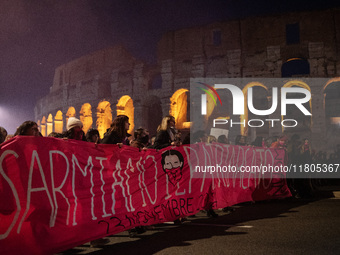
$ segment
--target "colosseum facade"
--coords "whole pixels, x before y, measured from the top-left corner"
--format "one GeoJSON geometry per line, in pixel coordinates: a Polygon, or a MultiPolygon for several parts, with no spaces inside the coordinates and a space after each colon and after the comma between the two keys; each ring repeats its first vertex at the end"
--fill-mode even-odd
{"type": "MultiPolygon", "coordinates": [[[[272,16],[251,17],[244,19],[213,23],[205,26],[184,29],[165,33],[158,43],[157,65],[151,66],[135,58],[122,46],[116,46],[98,51],[65,64],[56,68],[52,86],[49,94],[37,102],[35,109],[35,116],[44,137],[53,131],[60,132],[65,130],[67,119],[71,116],[78,117],[83,123],[85,132],[91,127],[98,128],[102,137],[112,120],[118,113],[130,116],[131,130],[140,126],[148,128],[153,135],[163,116],[170,114],[175,116],[178,129],[187,130],[194,125],[190,120],[190,78],[247,78],[247,83],[238,85],[244,92],[247,87],[253,87],[258,103],[267,106],[271,104],[271,87],[258,82],[259,78],[283,78],[288,81],[283,85],[287,87],[296,86],[311,90],[312,97],[307,106],[312,113],[312,117],[300,116],[293,110],[286,114],[301,120],[302,125],[295,132],[312,140],[313,145],[319,149],[333,150],[340,141],[340,22],[340,9],[330,9],[321,11],[288,13],[272,16]],[[312,85],[301,78],[325,78],[322,84],[312,85]]],[[[240,127],[228,130],[231,142],[237,134],[252,136],[259,134],[269,136],[275,136],[285,132],[291,135],[291,131],[276,127],[272,128],[268,126],[258,131],[240,127]]],[[[210,117],[236,118],[229,113],[221,113],[216,109],[210,117]]],[[[280,113],[276,113],[269,117],[281,119],[280,113]]],[[[247,114],[240,119],[252,117],[247,114]]],[[[226,99],[230,107],[232,100],[226,99]]]]}

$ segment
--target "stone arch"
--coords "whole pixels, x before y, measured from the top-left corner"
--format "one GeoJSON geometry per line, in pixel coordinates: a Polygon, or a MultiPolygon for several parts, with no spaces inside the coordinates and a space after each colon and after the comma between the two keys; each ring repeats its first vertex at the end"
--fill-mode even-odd
{"type": "MultiPolygon", "coordinates": [[[[293,128],[286,128],[282,127],[282,131],[288,132],[291,131],[298,132],[302,132],[311,131],[312,125],[312,117],[310,116],[305,116],[301,111],[296,109],[296,106],[292,105],[287,105],[286,113],[286,117],[285,119],[283,115],[281,115],[281,120],[287,119],[294,119],[298,121],[298,126],[297,126],[293,128]],[[291,117],[287,118],[287,116],[291,117]]],[[[302,81],[298,80],[292,80],[285,83],[283,87],[287,88],[295,86],[300,87],[306,89],[310,92],[311,92],[309,85],[302,81]]],[[[309,112],[312,113],[312,97],[307,105],[307,103],[303,104],[309,112]]]]}
{"type": "Polygon", "coordinates": [[[83,124],[83,131],[86,133],[92,126],[93,122],[91,106],[89,103],[86,103],[82,105],[80,112],[80,120],[83,124]]]}
{"type": "Polygon", "coordinates": [[[103,101],[99,103],[97,109],[97,120],[96,125],[99,132],[101,138],[103,138],[104,135],[107,129],[111,127],[110,126],[112,122],[112,115],[111,104],[107,101],[103,101]]]}
{"type": "Polygon", "coordinates": [[[330,79],[325,85],[323,88],[323,93],[329,85],[333,83],[340,82],[340,77],[337,77],[330,79]]]}
{"type": "Polygon", "coordinates": [[[119,100],[117,104],[117,116],[120,115],[125,115],[129,117],[130,127],[128,131],[128,133],[133,134],[134,130],[134,108],[133,101],[131,97],[127,95],[123,95],[119,100]]]}
{"type": "Polygon", "coordinates": [[[156,96],[149,96],[145,101],[145,105],[147,109],[147,118],[146,123],[148,123],[148,127],[147,127],[150,133],[150,135],[155,135],[158,125],[161,123],[163,116],[161,105],[161,99],[156,96]]]}
{"type": "Polygon", "coordinates": [[[340,106],[339,102],[340,98],[340,77],[336,77],[328,81],[326,85],[325,85],[323,89],[324,99],[323,104],[326,120],[326,124],[328,128],[334,131],[339,131],[340,127],[340,106]]]}
{"type": "MultiPolygon", "coordinates": [[[[249,82],[242,90],[242,91],[244,95],[244,111],[245,109],[244,115],[240,115],[240,121],[241,123],[245,122],[245,127],[244,125],[240,125],[240,129],[241,135],[246,136],[248,136],[248,129],[249,131],[248,124],[249,116],[250,114],[248,110],[248,104],[247,106],[248,98],[248,89],[252,87],[257,87],[265,89],[267,93],[265,102],[260,106],[261,110],[268,109],[268,89],[266,86],[259,82],[249,82]]],[[[253,92],[253,97],[254,107],[257,108],[256,106],[258,106],[258,102],[263,101],[264,101],[263,93],[259,93],[255,94],[255,89],[253,92]]],[[[265,125],[263,127],[254,129],[261,129],[262,133],[268,133],[269,123],[267,126],[265,121],[264,120],[268,117],[264,116],[256,116],[256,119],[263,119],[265,125]]]]}
{"type": "Polygon", "coordinates": [[[72,107],[69,107],[67,112],[66,115],[66,126],[68,121],[68,120],[70,117],[74,117],[76,116],[76,112],[75,108],[71,106],[72,107]]]}
{"type": "Polygon", "coordinates": [[[47,129],[46,136],[48,136],[52,131],[53,133],[53,118],[52,114],[49,114],[47,120],[47,124],[46,122],[47,126],[47,128],[46,131],[47,129]]]}
{"type": "Polygon", "coordinates": [[[176,127],[177,129],[190,128],[190,116],[189,118],[190,111],[188,108],[189,104],[188,103],[189,90],[187,89],[182,88],[180,89],[179,89],[174,93],[170,99],[171,104],[170,107],[170,115],[171,115],[175,118],[176,122],[176,127]]]}
{"type": "Polygon", "coordinates": [[[310,67],[309,63],[306,59],[300,58],[293,58],[289,59],[282,65],[281,70],[282,77],[286,77],[309,76],[310,72],[310,67]]]}
{"type": "Polygon", "coordinates": [[[58,133],[62,133],[63,131],[63,114],[59,109],[56,114],[54,120],[54,131],[58,133]]]}
{"type": "Polygon", "coordinates": [[[43,116],[41,122],[40,133],[41,131],[42,136],[46,136],[46,118],[47,117],[43,116]]]}

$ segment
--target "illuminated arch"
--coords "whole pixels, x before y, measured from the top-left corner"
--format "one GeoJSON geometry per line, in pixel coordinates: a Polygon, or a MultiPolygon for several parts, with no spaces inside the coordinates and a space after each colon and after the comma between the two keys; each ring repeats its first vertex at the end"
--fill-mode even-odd
{"type": "Polygon", "coordinates": [[[76,112],[74,107],[69,107],[67,112],[66,115],[66,123],[67,123],[69,118],[71,117],[75,117],[76,116],[76,112]]]}
{"type": "Polygon", "coordinates": [[[170,99],[171,104],[170,113],[175,119],[176,121],[176,128],[179,129],[186,128],[190,128],[190,122],[188,122],[188,116],[187,118],[188,110],[188,89],[185,89],[181,88],[174,93],[170,99]]]}
{"type": "Polygon", "coordinates": [[[41,128],[40,133],[41,131],[42,136],[46,136],[46,118],[47,117],[43,116],[41,122],[41,128]]]}
{"type": "Polygon", "coordinates": [[[86,133],[92,126],[93,122],[91,106],[89,103],[86,103],[82,105],[80,112],[80,120],[83,124],[83,131],[86,133]]]}
{"type": "Polygon", "coordinates": [[[323,95],[324,93],[323,102],[323,107],[326,119],[327,126],[328,128],[332,127],[329,125],[334,125],[335,123],[338,127],[340,124],[340,109],[339,104],[340,82],[340,77],[336,77],[329,80],[323,88],[323,95]],[[329,85],[331,85],[331,88],[329,88],[329,85]],[[331,91],[326,91],[327,89],[331,91]]]}
{"type": "Polygon", "coordinates": [[[130,127],[128,131],[128,133],[132,134],[134,131],[134,110],[133,101],[131,97],[127,95],[123,95],[119,100],[117,106],[117,116],[120,115],[125,115],[129,117],[130,127]]]}
{"type": "Polygon", "coordinates": [[[259,82],[250,82],[252,83],[248,83],[242,90],[242,91],[244,95],[244,109],[245,109],[244,113],[245,114],[240,116],[240,121],[241,123],[245,122],[246,123],[245,127],[242,125],[240,125],[241,133],[241,135],[246,136],[248,135],[248,127],[247,129],[248,117],[249,113],[248,112],[248,104],[247,106],[248,98],[247,100],[248,92],[248,88],[254,87],[256,86],[264,88],[268,93],[268,89],[266,86],[259,82]]]}
{"type": "Polygon", "coordinates": [[[63,131],[63,115],[61,111],[59,110],[56,114],[54,120],[55,118],[54,123],[54,131],[58,133],[62,133],[63,131]]]}
{"type": "Polygon", "coordinates": [[[333,78],[328,81],[323,88],[323,92],[324,94],[326,89],[331,83],[340,82],[340,77],[335,77],[337,78],[333,78]]]}
{"type": "Polygon", "coordinates": [[[53,133],[53,118],[52,114],[49,114],[47,120],[47,130],[46,135],[48,136],[52,131],[53,133]]]}
{"type": "Polygon", "coordinates": [[[306,89],[311,92],[311,90],[309,86],[304,82],[299,80],[292,80],[288,82],[282,87],[287,87],[298,86],[303,88],[306,89]]]}
{"type": "Polygon", "coordinates": [[[96,125],[99,132],[101,138],[103,138],[104,134],[109,127],[110,129],[110,126],[112,122],[112,112],[110,103],[107,101],[103,101],[99,103],[97,109],[97,121],[96,125]]]}
{"type": "MultiPolygon", "coordinates": [[[[292,80],[285,83],[283,87],[289,88],[290,87],[297,86],[306,89],[310,92],[311,92],[311,90],[309,86],[304,82],[300,80],[292,80]]],[[[309,105],[311,114],[312,114],[312,97],[309,101],[309,105]]],[[[313,123],[312,121],[312,117],[310,117],[310,128],[311,128],[313,123]]],[[[282,114],[281,116],[281,120],[284,120],[284,116],[282,114]]],[[[284,131],[284,127],[282,127],[282,131],[284,131]]]]}

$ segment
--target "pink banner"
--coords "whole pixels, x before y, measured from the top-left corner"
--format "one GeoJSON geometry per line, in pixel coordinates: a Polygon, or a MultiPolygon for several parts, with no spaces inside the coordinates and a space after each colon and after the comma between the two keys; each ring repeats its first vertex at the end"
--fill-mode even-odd
{"type": "Polygon", "coordinates": [[[194,214],[203,209],[221,208],[242,202],[286,197],[290,195],[283,172],[264,174],[262,167],[269,164],[282,167],[285,154],[283,150],[273,149],[257,149],[246,147],[217,144],[209,145],[204,144],[176,147],[169,147],[159,151],[151,149],[140,152],[135,148],[125,146],[121,148],[115,145],[97,145],[81,141],[36,137],[17,137],[1,145],[0,156],[0,238],[1,254],[47,254],[59,252],[104,236],[117,233],[141,225],[150,225],[168,221],[194,214]],[[247,172],[245,166],[261,166],[261,172],[247,172]],[[210,166],[209,171],[203,166],[210,166]]]}

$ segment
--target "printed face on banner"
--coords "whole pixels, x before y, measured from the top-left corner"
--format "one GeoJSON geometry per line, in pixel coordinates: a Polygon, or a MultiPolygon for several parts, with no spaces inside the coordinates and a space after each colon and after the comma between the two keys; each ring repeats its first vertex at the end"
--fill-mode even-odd
{"type": "Polygon", "coordinates": [[[165,151],[162,155],[162,166],[163,170],[167,175],[169,179],[170,183],[171,183],[175,186],[177,182],[181,180],[182,176],[182,170],[184,163],[184,159],[182,155],[179,151],[173,150],[167,150],[169,151],[165,151]]]}

